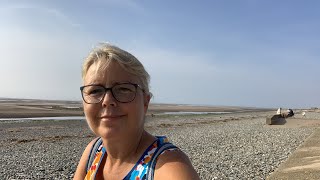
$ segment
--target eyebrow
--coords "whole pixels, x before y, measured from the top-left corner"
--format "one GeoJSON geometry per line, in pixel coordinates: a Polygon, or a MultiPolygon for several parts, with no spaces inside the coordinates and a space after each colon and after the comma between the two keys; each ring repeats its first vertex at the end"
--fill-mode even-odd
{"type": "MultiPolygon", "coordinates": [[[[117,81],[119,82],[114,82],[110,85],[112,86],[107,86],[108,87],[112,87],[119,84],[129,83],[134,84],[138,84],[138,83],[127,81],[117,81]]],[[[106,87],[106,86],[102,84],[100,83],[91,83],[93,84],[88,84],[84,86],[90,86],[88,85],[93,86],[94,85],[106,87]]]]}

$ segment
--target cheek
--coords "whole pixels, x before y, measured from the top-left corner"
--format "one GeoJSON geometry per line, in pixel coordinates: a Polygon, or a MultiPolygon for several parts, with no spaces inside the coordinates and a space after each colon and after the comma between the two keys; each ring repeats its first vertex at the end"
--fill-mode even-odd
{"type": "Polygon", "coordinates": [[[92,108],[92,105],[86,104],[84,104],[83,108],[84,106],[84,112],[87,117],[88,117],[92,114],[92,110],[93,112],[94,108],[92,108]]]}
{"type": "Polygon", "coordinates": [[[96,117],[96,116],[98,113],[99,108],[97,108],[92,105],[88,104],[84,104],[84,112],[86,117],[87,123],[88,121],[89,126],[93,126],[94,122],[97,122],[95,121],[96,117]]]}
{"type": "Polygon", "coordinates": [[[144,104],[142,100],[140,100],[136,102],[135,103],[129,110],[131,115],[133,115],[135,119],[140,120],[138,121],[143,121],[145,115],[145,111],[144,104]]]}

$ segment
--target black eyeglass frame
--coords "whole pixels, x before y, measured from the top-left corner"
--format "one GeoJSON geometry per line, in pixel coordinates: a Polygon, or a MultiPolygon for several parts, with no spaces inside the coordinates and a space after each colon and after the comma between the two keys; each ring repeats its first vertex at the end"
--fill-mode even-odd
{"type": "Polygon", "coordinates": [[[129,83],[119,83],[115,84],[112,86],[107,88],[99,84],[93,84],[82,86],[80,88],[82,98],[85,103],[90,104],[97,104],[101,102],[105,97],[106,93],[110,90],[112,95],[115,100],[121,103],[129,103],[131,102],[136,98],[138,86],[142,91],[144,94],[145,92],[145,91],[139,84],[131,83],[127,82],[129,83]],[[135,88],[135,94],[131,101],[124,101],[126,102],[120,101],[116,98],[112,89],[116,86],[120,85],[124,85],[122,84],[129,84],[134,86],[135,88]],[[98,86],[104,89],[105,90],[104,94],[100,100],[99,102],[94,103],[90,103],[86,102],[86,101],[83,95],[84,93],[83,94],[83,90],[85,87],[89,87],[92,86],[98,86]]]}

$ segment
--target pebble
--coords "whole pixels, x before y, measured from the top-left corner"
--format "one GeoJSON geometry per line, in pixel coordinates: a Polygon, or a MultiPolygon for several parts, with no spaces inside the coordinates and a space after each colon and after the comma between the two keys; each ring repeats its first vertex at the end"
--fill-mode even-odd
{"type": "MultiPolygon", "coordinates": [[[[195,117],[188,119],[188,116],[160,119],[146,123],[146,129],[154,135],[166,135],[172,142],[183,150],[189,157],[201,179],[205,180],[234,179],[264,179],[278,167],[281,163],[285,161],[288,157],[315,129],[314,127],[284,128],[265,128],[265,113],[256,113],[253,117],[248,114],[237,115],[236,120],[221,121],[224,119],[231,119],[232,115],[221,115],[212,117],[208,116],[199,118],[200,120],[195,117]],[[166,123],[166,126],[157,126],[162,123],[166,123]]],[[[1,124],[0,129],[0,162],[1,166],[0,171],[0,179],[71,179],[76,169],[79,160],[85,147],[94,138],[85,122],[71,121],[69,122],[56,122],[40,124],[16,123],[11,123],[1,124]],[[19,131],[12,131],[12,129],[20,127],[19,131]],[[62,136],[64,138],[49,138],[62,136]],[[39,128],[30,128],[32,127],[37,126],[39,128]]]]}

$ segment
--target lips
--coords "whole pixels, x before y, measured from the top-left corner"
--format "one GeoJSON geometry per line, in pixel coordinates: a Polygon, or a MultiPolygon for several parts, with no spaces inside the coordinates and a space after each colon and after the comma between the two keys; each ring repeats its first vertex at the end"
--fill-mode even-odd
{"type": "Polygon", "coordinates": [[[104,115],[100,117],[102,118],[100,119],[109,120],[114,120],[118,119],[122,117],[124,117],[124,115],[104,115]]]}

